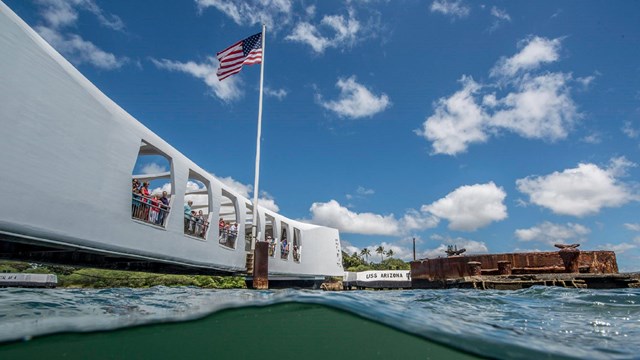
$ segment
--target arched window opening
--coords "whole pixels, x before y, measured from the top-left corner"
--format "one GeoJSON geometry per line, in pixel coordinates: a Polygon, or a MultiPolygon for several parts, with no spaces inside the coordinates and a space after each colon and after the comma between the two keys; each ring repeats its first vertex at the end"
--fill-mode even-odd
{"type": "Polygon", "coordinates": [[[184,233],[201,239],[206,239],[207,234],[210,227],[211,217],[209,185],[209,181],[204,177],[190,170],[185,193],[184,218],[184,233]]]}
{"type": "Polygon", "coordinates": [[[173,170],[171,158],[152,145],[142,140],[137,159],[132,172],[132,203],[131,214],[133,219],[157,226],[165,227],[169,216],[172,202],[174,197],[173,184],[173,170]]]}
{"type": "Polygon", "coordinates": [[[298,228],[294,228],[293,233],[293,260],[296,262],[300,262],[301,248],[301,232],[298,228]]]}
{"type": "Polygon", "coordinates": [[[265,239],[269,244],[268,249],[268,253],[270,257],[275,257],[275,252],[277,240],[277,231],[275,227],[275,218],[265,213],[265,239]]]}
{"type": "Polygon", "coordinates": [[[235,249],[238,232],[238,220],[237,199],[230,193],[223,189],[222,191],[221,202],[218,224],[219,224],[219,243],[224,246],[230,248],[235,249]]]}
{"type": "Polygon", "coordinates": [[[288,232],[289,225],[283,222],[281,223],[282,233],[280,245],[280,255],[281,259],[288,260],[290,249],[288,236],[289,230],[288,232]]]}

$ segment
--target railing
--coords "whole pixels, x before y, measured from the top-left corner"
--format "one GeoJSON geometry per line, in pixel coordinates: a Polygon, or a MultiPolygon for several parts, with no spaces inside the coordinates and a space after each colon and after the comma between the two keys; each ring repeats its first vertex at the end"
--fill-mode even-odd
{"type": "Polygon", "coordinates": [[[155,205],[151,203],[151,198],[140,195],[133,194],[132,201],[132,218],[138,220],[151,224],[164,227],[170,211],[170,206],[165,205],[162,203],[155,205]]]}
{"type": "Polygon", "coordinates": [[[188,235],[204,239],[206,238],[207,231],[209,227],[209,222],[200,217],[194,216],[189,217],[185,216],[184,223],[184,233],[188,235]]]}
{"type": "Polygon", "coordinates": [[[235,244],[237,237],[237,230],[233,230],[226,228],[219,227],[219,243],[223,245],[224,246],[231,248],[235,248],[235,244]]]}

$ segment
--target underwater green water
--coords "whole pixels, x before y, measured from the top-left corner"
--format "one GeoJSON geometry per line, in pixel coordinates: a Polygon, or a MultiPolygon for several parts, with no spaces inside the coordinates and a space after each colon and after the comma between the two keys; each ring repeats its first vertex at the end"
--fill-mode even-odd
{"type": "Polygon", "coordinates": [[[335,309],[313,304],[288,303],[263,307],[252,307],[232,309],[213,314],[201,319],[177,323],[158,324],[128,328],[113,331],[78,334],[59,334],[4,345],[0,347],[0,359],[233,359],[376,359],[423,358],[473,359],[477,358],[415,336],[335,309]]]}

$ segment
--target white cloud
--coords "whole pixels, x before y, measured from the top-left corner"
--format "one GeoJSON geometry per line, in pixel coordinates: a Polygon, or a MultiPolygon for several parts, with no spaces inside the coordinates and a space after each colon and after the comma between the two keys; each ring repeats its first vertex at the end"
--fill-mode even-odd
{"type": "Polygon", "coordinates": [[[36,31],[52,46],[61,53],[65,55],[70,61],[77,65],[88,63],[104,70],[111,70],[120,68],[130,60],[125,57],[118,57],[111,53],[105,52],[89,41],[87,41],[78,35],[70,33],[66,34],[60,32],[55,29],[42,26],[36,26],[36,31]]]}
{"type": "Polygon", "coordinates": [[[264,191],[260,191],[260,195],[258,199],[258,205],[267,209],[275,212],[279,212],[279,207],[275,202],[275,200],[273,196],[268,193],[264,191]]]}
{"type": "MultiPolygon", "coordinates": [[[[252,191],[253,187],[252,185],[244,184],[236,180],[231,177],[220,177],[216,176],[217,179],[240,195],[246,198],[250,199],[251,197],[250,195],[252,191]]],[[[214,176],[216,174],[211,174],[214,176]]]]}
{"type": "Polygon", "coordinates": [[[281,100],[285,98],[288,94],[287,90],[281,89],[272,89],[268,87],[264,87],[264,95],[277,98],[279,100],[281,100]]]}
{"type": "Polygon", "coordinates": [[[640,224],[638,223],[625,223],[624,226],[627,229],[633,231],[640,232],[640,224]]]}
{"type": "Polygon", "coordinates": [[[348,17],[341,15],[325,15],[320,22],[319,26],[304,21],[297,24],[289,35],[285,39],[290,41],[303,43],[309,45],[315,53],[321,54],[328,48],[334,48],[349,47],[353,45],[363,38],[360,33],[364,30],[359,20],[357,20],[354,10],[350,9],[348,12],[348,17]]]}
{"type": "Polygon", "coordinates": [[[516,133],[526,138],[532,138],[553,141],[565,138],[578,116],[575,104],[571,98],[567,84],[570,79],[570,75],[559,73],[550,73],[534,77],[525,76],[517,82],[516,90],[497,102],[496,109],[498,109],[488,121],[490,126],[499,129],[505,129],[516,133]]]}
{"type": "Polygon", "coordinates": [[[597,133],[593,133],[591,134],[586,136],[581,139],[583,142],[591,144],[598,144],[602,142],[601,134],[597,133]]]}
{"type": "Polygon", "coordinates": [[[168,170],[165,166],[155,163],[150,163],[145,165],[144,165],[141,170],[141,174],[147,175],[164,173],[168,170]]]}
{"type": "Polygon", "coordinates": [[[433,152],[451,155],[466,151],[469,144],[486,142],[488,137],[484,130],[487,116],[481,106],[477,104],[473,96],[481,88],[471,77],[463,77],[460,81],[463,85],[463,89],[455,93],[451,97],[439,99],[435,106],[434,114],[424,122],[423,128],[415,131],[419,135],[432,142],[433,152]]]}
{"type": "Polygon", "coordinates": [[[621,254],[627,251],[638,247],[636,246],[638,245],[627,243],[612,244],[606,243],[608,244],[598,245],[598,249],[602,250],[613,251],[617,254],[621,254]]]}
{"type": "Polygon", "coordinates": [[[519,72],[525,70],[532,70],[538,68],[541,64],[554,62],[559,59],[559,53],[561,45],[561,38],[551,39],[536,36],[521,41],[518,45],[522,48],[520,52],[509,58],[501,58],[496,65],[491,71],[491,76],[514,76],[519,72]]]}
{"type": "Polygon", "coordinates": [[[360,254],[361,249],[355,246],[354,246],[349,242],[345,240],[340,240],[342,252],[343,251],[349,255],[353,255],[354,253],[359,254],[360,254]]]}
{"type": "Polygon", "coordinates": [[[164,59],[157,60],[152,58],[151,61],[160,69],[171,71],[176,71],[186,73],[204,81],[215,96],[226,102],[237,100],[242,97],[243,93],[240,86],[241,82],[240,77],[231,77],[222,82],[218,80],[216,73],[218,66],[218,61],[213,57],[209,57],[208,62],[202,63],[198,63],[191,61],[185,63],[181,62],[164,59]]]}
{"type": "Polygon", "coordinates": [[[511,18],[510,15],[505,11],[507,10],[500,9],[494,6],[493,6],[490,11],[491,15],[495,17],[499,20],[511,22],[511,18]]]}
{"type": "Polygon", "coordinates": [[[378,96],[375,95],[363,85],[356,82],[356,77],[352,76],[346,79],[340,78],[336,84],[337,87],[340,88],[340,96],[338,100],[324,102],[318,94],[318,100],[322,106],[334,112],[340,116],[355,119],[365,117],[370,117],[382,111],[392,105],[387,95],[383,93],[378,96]]]}
{"type": "Polygon", "coordinates": [[[105,13],[93,0],[35,0],[40,7],[40,13],[49,26],[53,28],[60,28],[74,25],[78,19],[79,15],[78,10],[83,10],[88,11],[96,16],[101,25],[119,31],[123,30],[125,26],[121,19],[117,15],[105,13]]]}
{"type": "MultiPolygon", "coordinates": [[[[393,255],[390,257],[397,259],[401,259],[405,261],[409,261],[413,260],[413,251],[412,247],[403,246],[404,243],[410,243],[411,238],[404,238],[394,243],[383,242],[363,247],[370,251],[371,255],[369,255],[367,260],[370,262],[380,262],[381,258],[381,254],[377,254],[376,250],[379,246],[383,247],[385,253],[392,249],[393,255]]],[[[348,242],[344,246],[344,241],[341,241],[343,252],[349,250],[348,254],[353,254],[353,252],[357,252],[360,257],[361,249],[352,245],[348,242]]],[[[382,255],[382,258],[387,258],[387,255],[382,255]]]]}
{"type": "Polygon", "coordinates": [[[87,11],[95,15],[100,24],[114,30],[120,31],[124,30],[125,25],[118,16],[106,13],[92,0],[37,0],[41,15],[46,25],[35,26],[36,31],[55,48],[72,62],[77,65],[87,63],[104,70],[111,70],[118,69],[130,61],[127,57],[119,57],[101,49],[92,42],[84,39],[79,35],[64,30],[77,24],[79,16],[79,10],[87,11]]]}
{"type": "Polygon", "coordinates": [[[317,202],[312,204],[310,211],[312,215],[311,222],[318,224],[336,228],[345,232],[372,235],[397,235],[399,231],[398,223],[393,214],[384,216],[372,213],[355,213],[342,206],[335,200],[331,200],[326,203],[317,202]]]}
{"type": "Polygon", "coordinates": [[[324,16],[320,23],[330,28],[336,33],[332,41],[344,44],[350,45],[356,42],[358,33],[361,29],[360,22],[355,17],[355,12],[350,9],[348,18],[346,18],[342,15],[338,15],[324,16]]]}
{"type": "Polygon", "coordinates": [[[455,245],[459,250],[464,248],[466,250],[464,254],[466,255],[479,254],[484,254],[489,252],[485,243],[459,237],[455,238],[445,237],[436,234],[431,237],[432,240],[440,241],[441,243],[438,247],[421,252],[419,258],[430,258],[430,259],[447,256],[445,251],[448,249],[448,245],[455,245]]]}
{"type": "Polygon", "coordinates": [[[196,3],[201,10],[209,7],[213,7],[228,16],[237,24],[243,26],[251,26],[264,23],[268,28],[276,30],[289,22],[292,14],[292,0],[273,0],[269,1],[259,0],[246,0],[242,1],[238,0],[229,1],[221,0],[196,0],[196,3]]]}
{"type": "Polygon", "coordinates": [[[434,215],[429,213],[421,212],[411,209],[406,211],[406,212],[403,216],[399,221],[403,233],[410,232],[416,230],[422,230],[436,227],[439,223],[440,219],[434,215]]]}
{"type": "Polygon", "coordinates": [[[533,241],[542,242],[551,245],[558,243],[563,244],[570,242],[578,242],[585,241],[584,235],[585,236],[590,233],[590,229],[580,224],[568,223],[564,225],[551,223],[551,222],[546,221],[538,225],[527,229],[517,229],[515,232],[515,236],[522,241],[533,241]]]}
{"type": "MultiPolygon", "coordinates": [[[[219,177],[214,174],[211,174],[214,176],[224,184],[233,190],[240,195],[248,199],[252,200],[253,185],[248,184],[244,184],[236,180],[231,177],[219,177]]],[[[275,199],[270,194],[265,191],[260,191],[260,195],[258,199],[258,204],[263,207],[272,211],[277,212],[279,211],[279,206],[275,203],[275,199]]]]}
{"type": "Polygon", "coordinates": [[[506,196],[506,194],[502,188],[496,186],[493,182],[483,184],[478,184],[467,186],[462,186],[450,193],[445,197],[436,201],[429,205],[424,205],[421,210],[424,212],[429,212],[437,217],[449,220],[449,229],[465,231],[474,231],[491,223],[491,222],[504,220],[507,216],[507,209],[503,202],[506,196]]]}
{"type": "Polygon", "coordinates": [[[284,39],[292,41],[304,43],[310,46],[317,53],[323,53],[327,47],[331,46],[331,40],[322,36],[317,28],[313,25],[309,23],[305,22],[301,22],[296,25],[291,34],[284,39]]]}
{"type": "Polygon", "coordinates": [[[626,120],[622,129],[623,133],[629,137],[629,138],[634,139],[638,138],[640,135],[640,131],[636,128],[634,128],[632,122],[626,120]]]}
{"type": "Polygon", "coordinates": [[[449,16],[453,18],[464,18],[468,16],[470,12],[470,7],[460,0],[436,0],[431,3],[430,10],[432,12],[437,12],[449,16]]]}
{"type": "Polygon", "coordinates": [[[61,0],[39,0],[35,2],[41,6],[40,12],[45,21],[52,27],[57,28],[75,24],[78,18],[78,12],[76,8],[77,4],[74,4],[74,2],[61,0]]]}
{"type": "Polygon", "coordinates": [[[369,261],[378,262],[382,259],[387,258],[387,256],[383,254],[382,255],[377,253],[376,250],[379,246],[382,246],[385,252],[392,250],[393,254],[390,258],[401,259],[407,261],[413,260],[413,249],[393,243],[382,242],[367,247],[371,252],[371,256],[369,257],[369,261]]]}
{"type": "Polygon", "coordinates": [[[496,83],[483,85],[466,76],[461,77],[462,89],[450,96],[441,98],[434,104],[434,113],[425,120],[421,128],[414,132],[432,143],[432,153],[452,155],[465,152],[471,144],[487,142],[490,136],[495,136],[504,131],[512,132],[526,138],[539,139],[551,142],[566,138],[581,116],[570,94],[571,85],[574,81],[571,74],[559,73],[546,73],[539,75],[528,72],[515,76],[524,70],[531,71],[541,64],[557,59],[560,43],[559,39],[550,40],[534,36],[519,53],[508,59],[503,58],[491,73],[495,75],[507,75],[498,79],[496,83]],[[496,88],[501,91],[506,90],[506,95],[500,97],[494,92],[488,92],[496,88]]]}
{"type": "Polygon", "coordinates": [[[358,186],[357,190],[356,188],[356,193],[359,195],[365,196],[368,195],[372,195],[376,192],[372,189],[368,189],[362,186],[358,186]]]}
{"type": "Polygon", "coordinates": [[[489,32],[492,32],[498,29],[503,23],[507,22],[511,22],[511,18],[509,14],[505,10],[497,8],[498,7],[493,6],[490,11],[490,14],[495,18],[493,23],[489,29],[489,32]]]}
{"type": "Polygon", "coordinates": [[[620,182],[616,177],[624,172],[626,167],[635,165],[622,158],[612,159],[610,168],[604,169],[590,163],[580,163],[577,168],[573,168],[543,176],[531,176],[515,181],[519,191],[528,195],[531,203],[547,208],[558,214],[575,216],[579,217],[598,213],[603,207],[619,207],[630,201],[639,199],[637,195],[632,193],[628,186],[620,182]]]}
{"type": "Polygon", "coordinates": [[[581,84],[584,89],[588,89],[591,84],[595,79],[595,77],[594,75],[590,75],[592,76],[580,77],[575,80],[580,84],[581,84]]]}
{"type": "Polygon", "coordinates": [[[310,222],[317,224],[336,228],[343,232],[370,235],[401,235],[413,230],[421,230],[436,226],[439,220],[429,214],[420,213],[414,210],[409,210],[402,219],[398,220],[393,214],[385,215],[381,215],[367,212],[363,213],[356,213],[341,205],[335,200],[331,200],[325,203],[319,202],[313,203],[310,209],[312,217],[310,222]]]}

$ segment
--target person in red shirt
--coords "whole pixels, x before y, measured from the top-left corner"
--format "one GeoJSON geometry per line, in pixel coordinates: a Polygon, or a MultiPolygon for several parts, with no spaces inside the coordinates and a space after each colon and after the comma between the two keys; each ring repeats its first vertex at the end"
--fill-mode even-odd
{"type": "Polygon", "coordinates": [[[159,196],[157,195],[152,195],[150,201],[151,203],[148,221],[155,224],[157,222],[160,209],[160,203],[159,196]]]}

